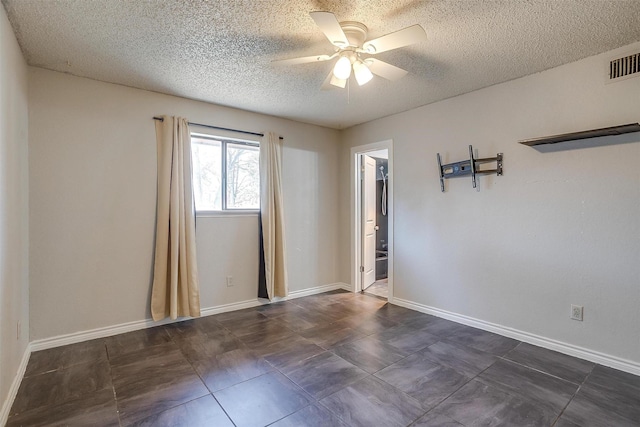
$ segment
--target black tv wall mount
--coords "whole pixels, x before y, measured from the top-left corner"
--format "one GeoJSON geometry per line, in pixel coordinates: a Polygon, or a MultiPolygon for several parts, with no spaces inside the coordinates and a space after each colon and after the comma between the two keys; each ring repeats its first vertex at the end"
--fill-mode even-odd
{"type": "Polygon", "coordinates": [[[477,188],[476,177],[477,174],[491,174],[495,173],[498,177],[503,175],[503,153],[497,153],[496,157],[475,159],[474,157],[472,145],[469,145],[469,160],[461,161],[442,165],[440,153],[437,153],[437,158],[439,170],[441,191],[445,192],[444,180],[450,178],[471,175],[473,188],[477,188]],[[496,162],[496,168],[494,169],[480,170],[478,165],[492,162],[496,162]]]}

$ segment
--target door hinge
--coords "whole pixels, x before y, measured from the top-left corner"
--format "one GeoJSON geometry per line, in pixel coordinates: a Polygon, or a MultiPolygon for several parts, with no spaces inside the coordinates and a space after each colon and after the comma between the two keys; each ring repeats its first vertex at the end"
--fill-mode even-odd
{"type": "Polygon", "coordinates": [[[364,266],[360,266],[360,271],[361,273],[364,272],[364,266]]]}

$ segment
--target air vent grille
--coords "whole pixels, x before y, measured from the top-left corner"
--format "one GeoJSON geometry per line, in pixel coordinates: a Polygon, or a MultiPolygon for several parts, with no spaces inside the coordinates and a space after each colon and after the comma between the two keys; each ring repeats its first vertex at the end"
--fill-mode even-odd
{"type": "Polygon", "coordinates": [[[617,79],[635,74],[640,73],[640,53],[637,53],[630,55],[610,61],[609,68],[609,79],[612,80],[617,79]]]}

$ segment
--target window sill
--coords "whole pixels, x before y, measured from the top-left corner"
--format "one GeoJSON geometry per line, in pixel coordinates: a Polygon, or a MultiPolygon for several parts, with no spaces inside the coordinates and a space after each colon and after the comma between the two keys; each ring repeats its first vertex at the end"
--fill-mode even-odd
{"type": "Polygon", "coordinates": [[[257,217],[259,214],[259,210],[239,210],[213,211],[196,211],[196,218],[205,218],[228,217],[257,217]]]}

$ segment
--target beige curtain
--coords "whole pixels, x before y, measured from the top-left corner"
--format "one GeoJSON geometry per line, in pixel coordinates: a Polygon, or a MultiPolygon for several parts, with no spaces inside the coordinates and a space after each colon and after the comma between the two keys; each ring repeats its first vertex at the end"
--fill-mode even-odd
{"type": "Polygon", "coordinates": [[[195,229],[195,212],[193,198],[191,166],[191,141],[187,119],[162,115],[163,121],[156,121],[157,152],[158,156],[156,237],[155,258],[151,304],[152,318],[157,321],[167,317],[174,319],[180,316],[200,317],[199,287],[196,256],[195,229]]]}
{"type": "Polygon", "coordinates": [[[288,293],[287,271],[286,264],[285,235],[283,211],[282,182],[282,142],[276,134],[269,132],[264,137],[260,147],[261,200],[261,214],[265,268],[266,286],[269,299],[276,297],[286,297],[288,293]]]}

